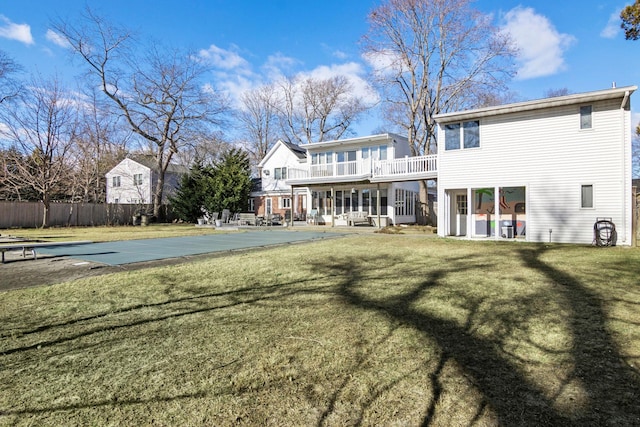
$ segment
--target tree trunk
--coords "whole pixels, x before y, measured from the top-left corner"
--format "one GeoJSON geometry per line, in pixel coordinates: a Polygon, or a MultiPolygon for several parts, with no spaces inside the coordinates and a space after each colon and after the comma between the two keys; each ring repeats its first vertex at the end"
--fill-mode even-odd
{"type": "Polygon", "coordinates": [[[42,200],[43,204],[43,218],[41,228],[45,228],[48,226],[50,211],[50,199],[48,195],[45,195],[42,200]]]}
{"type": "Polygon", "coordinates": [[[426,225],[437,226],[437,214],[434,210],[433,203],[429,201],[428,190],[429,186],[427,180],[420,180],[419,183],[419,205],[416,211],[416,220],[419,225],[426,225]]]}

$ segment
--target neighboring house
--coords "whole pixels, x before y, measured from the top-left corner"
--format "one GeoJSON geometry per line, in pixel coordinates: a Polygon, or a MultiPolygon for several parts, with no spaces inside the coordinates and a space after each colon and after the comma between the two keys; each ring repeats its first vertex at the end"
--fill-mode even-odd
{"type": "Polygon", "coordinates": [[[305,218],[307,209],[307,190],[299,187],[292,196],[291,186],[285,182],[288,178],[288,170],[297,169],[306,162],[306,150],[297,145],[278,141],[268,152],[258,166],[260,177],[261,185],[251,193],[250,210],[258,215],[280,214],[284,217],[290,213],[293,206],[294,218],[305,218]]]}
{"type": "MultiPolygon", "coordinates": [[[[107,183],[106,198],[106,203],[133,204],[151,204],[158,175],[155,171],[155,161],[152,156],[140,156],[133,158],[127,158],[123,160],[106,174],[107,183]]],[[[172,194],[180,183],[180,177],[188,171],[185,167],[170,164],[165,173],[164,182],[163,201],[166,201],[168,196],[172,194]]]]}
{"type": "Polygon", "coordinates": [[[600,218],[610,219],[616,226],[617,244],[630,245],[632,240],[632,185],[630,96],[638,87],[632,86],[439,115],[435,117],[439,127],[438,142],[438,235],[443,236],[459,236],[486,238],[518,237],[533,242],[566,242],[591,244],[594,238],[594,223],[600,218]]]}
{"type": "Polygon", "coordinates": [[[417,180],[437,178],[436,156],[410,157],[410,149],[407,139],[395,134],[381,134],[363,137],[307,144],[301,147],[306,150],[306,162],[301,162],[297,168],[289,167],[286,183],[296,192],[304,189],[309,196],[307,214],[320,224],[343,225],[354,222],[364,222],[376,225],[411,223],[416,221],[417,200],[419,187],[417,180]]]}

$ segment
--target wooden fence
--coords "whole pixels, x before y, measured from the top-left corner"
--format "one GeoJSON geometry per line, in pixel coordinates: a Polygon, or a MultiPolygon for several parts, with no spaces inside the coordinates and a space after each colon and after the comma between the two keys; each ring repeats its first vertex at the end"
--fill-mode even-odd
{"type": "MultiPolygon", "coordinates": [[[[133,216],[141,210],[148,212],[152,211],[151,205],[113,204],[74,203],[57,202],[50,205],[48,225],[52,227],[118,225],[131,224],[133,216]]],[[[41,227],[44,209],[42,202],[20,202],[0,201],[0,229],[15,228],[30,228],[41,227]]],[[[159,222],[170,222],[176,218],[168,205],[162,205],[159,222]]]]}

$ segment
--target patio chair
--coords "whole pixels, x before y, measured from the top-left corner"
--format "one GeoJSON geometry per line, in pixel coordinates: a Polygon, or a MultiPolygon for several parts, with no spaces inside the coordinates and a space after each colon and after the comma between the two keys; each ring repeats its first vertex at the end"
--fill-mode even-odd
{"type": "Polygon", "coordinates": [[[230,210],[228,209],[224,209],[222,210],[221,219],[222,223],[228,223],[230,218],[230,210]]]}

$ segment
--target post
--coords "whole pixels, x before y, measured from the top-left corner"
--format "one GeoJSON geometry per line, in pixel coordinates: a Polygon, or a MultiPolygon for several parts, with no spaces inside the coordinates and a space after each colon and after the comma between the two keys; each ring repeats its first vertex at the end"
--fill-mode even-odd
{"type": "Polygon", "coordinates": [[[380,229],[381,227],[381,222],[380,212],[381,208],[380,193],[380,183],[377,183],[376,194],[377,223],[378,228],[380,229]]]}
{"type": "Polygon", "coordinates": [[[293,184],[291,187],[291,206],[289,206],[289,212],[291,212],[289,215],[289,221],[291,221],[290,227],[293,227],[293,208],[295,207],[296,201],[295,196],[294,198],[295,193],[293,190],[293,184]]]}
{"type": "Polygon", "coordinates": [[[333,185],[331,188],[331,197],[330,201],[331,209],[330,207],[331,221],[331,227],[335,227],[335,193],[333,185]]]}

